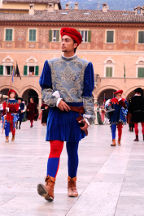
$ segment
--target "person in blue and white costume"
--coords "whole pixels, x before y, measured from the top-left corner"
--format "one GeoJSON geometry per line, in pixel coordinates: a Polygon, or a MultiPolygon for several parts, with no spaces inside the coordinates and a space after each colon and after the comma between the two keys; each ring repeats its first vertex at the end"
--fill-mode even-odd
{"type": "Polygon", "coordinates": [[[78,164],[78,149],[79,141],[84,138],[87,133],[87,129],[92,122],[94,121],[95,117],[94,109],[93,105],[92,92],[94,88],[94,72],[92,63],[80,58],[76,54],[76,50],[78,46],[82,41],[82,37],[80,33],[75,29],[71,28],[61,28],[61,46],[63,54],[60,58],[55,58],[50,60],[46,60],[44,64],[43,70],[39,82],[42,89],[42,97],[45,103],[50,107],[49,112],[47,123],[47,129],[46,140],[50,142],[50,153],[47,166],[47,176],[45,180],[46,184],[45,186],[42,184],[38,184],[37,188],[39,195],[43,196],[47,200],[52,201],[54,198],[54,187],[56,176],[58,170],[60,157],[63,147],[64,141],[66,141],[66,145],[68,156],[68,196],[73,197],[78,196],[76,185],[76,180],[78,164]]]}

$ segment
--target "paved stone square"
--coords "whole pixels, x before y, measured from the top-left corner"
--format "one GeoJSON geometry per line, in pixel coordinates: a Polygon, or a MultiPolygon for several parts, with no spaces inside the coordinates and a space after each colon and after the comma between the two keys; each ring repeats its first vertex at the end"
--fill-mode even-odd
{"type": "Polygon", "coordinates": [[[128,132],[128,125],[123,128],[122,146],[110,147],[111,142],[110,125],[93,125],[89,130],[89,136],[80,142],[79,149],[79,163],[77,187],[80,195],[76,198],[71,198],[67,197],[67,157],[65,146],[61,156],[60,168],[57,177],[55,189],[55,197],[54,202],[48,202],[38,195],[36,189],[38,183],[44,183],[44,178],[46,174],[46,168],[49,151],[49,143],[45,141],[45,136],[46,128],[41,125],[40,121],[36,121],[32,130],[28,122],[23,123],[21,131],[18,128],[16,135],[16,141],[14,142],[5,143],[5,139],[4,135],[0,134],[0,216],[66,216],[144,216],[144,143],[142,140],[142,134],[140,134],[140,141],[136,143],[133,141],[134,137],[134,133],[128,132]]]}

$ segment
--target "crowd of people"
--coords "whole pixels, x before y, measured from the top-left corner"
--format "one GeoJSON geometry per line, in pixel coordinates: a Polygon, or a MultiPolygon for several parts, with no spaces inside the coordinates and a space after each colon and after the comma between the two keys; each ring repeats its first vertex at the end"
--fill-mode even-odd
{"type": "Polygon", "coordinates": [[[33,125],[33,121],[37,119],[38,113],[37,104],[35,103],[33,98],[30,98],[30,102],[26,107],[25,103],[21,97],[16,98],[16,92],[12,89],[11,88],[8,92],[8,98],[3,102],[1,102],[2,123],[2,134],[5,129],[5,135],[6,139],[5,142],[9,142],[9,136],[10,132],[12,133],[12,137],[11,141],[15,141],[16,129],[21,129],[21,125],[24,120],[25,119],[30,120],[30,126],[32,129],[33,125]]]}

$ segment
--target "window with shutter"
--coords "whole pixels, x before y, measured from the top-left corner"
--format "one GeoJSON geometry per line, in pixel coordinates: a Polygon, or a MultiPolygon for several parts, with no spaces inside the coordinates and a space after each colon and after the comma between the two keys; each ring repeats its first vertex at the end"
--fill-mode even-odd
{"type": "Polygon", "coordinates": [[[83,31],[83,30],[80,32],[82,37],[83,42],[91,42],[91,31],[83,31]]]}
{"type": "Polygon", "coordinates": [[[112,69],[114,68],[110,67],[106,67],[106,77],[112,77],[112,69]]]}
{"type": "Polygon", "coordinates": [[[27,73],[27,65],[24,65],[24,74],[26,77],[27,73]]]}
{"type": "Polygon", "coordinates": [[[36,41],[36,29],[30,29],[29,32],[29,41],[36,41]]]}
{"type": "Polygon", "coordinates": [[[144,43],[144,31],[139,31],[138,38],[138,43],[144,43]]]}
{"type": "Polygon", "coordinates": [[[38,76],[39,74],[39,66],[35,66],[35,75],[38,76]]]}
{"type": "Polygon", "coordinates": [[[49,30],[49,42],[52,42],[52,30],[49,30]]]}
{"type": "Polygon", "coordinates": [[[56,41],[59,42],[60,31],[58,29],[56,32],[56,41]]]}
{"type": "Polygon", "coordinates": [[[6,33],[5,36],[6,34],[5,41],[12,41],[12,37],[13,29],[6,29],[6,33]]]}
{"type": "Polygon", "coordinates": [[[144,78],[144,68],[138,68],[138,78],[144,78]]]}
{"type": "Polygon", "coordinates": [[[109,43],[113,43],[114,41],[114,31],[107,31],[107,37],[106,42],[109,43]]]}
{"type": "Polygon", "coordinates": [[[91,42],[91,31],[88,31],[88,42],[91,42]]]}
{"type": "Polygon", "coordinates": [[[3,75],[3,65],[0,65],[0,75],[3,75]]]}
{"type": "Polygon", "coordinates": [[[53,30],[52,33],[52,41],[55,42],[59,42],[60,31],[58,30],[53,30]]]}

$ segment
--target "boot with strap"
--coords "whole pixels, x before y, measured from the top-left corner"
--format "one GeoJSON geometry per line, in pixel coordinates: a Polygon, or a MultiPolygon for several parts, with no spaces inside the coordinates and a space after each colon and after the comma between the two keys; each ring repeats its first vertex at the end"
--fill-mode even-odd
{"type": "Polygon", "coordinates": [[[138,135],[136,135],[136,137],[134,141],[139,141],[138,135]]]}
{"type": "Polygon", "coordinates": [[[116,146],[116,140],[114,139],[112,139],[112,143],[111,146],[116,146]]]}
{"type": "Polygon", "coordinates": [[[6,138],[5,142],[9,142],[9,136],[6,136],[6,138]]]}
{"type": "Polygon", "coordinates": [[[121,140],[122,139],[118,138],[118,143],[119,147],[121,144],[121,140]]]}
{"type": "Polygon", "coordinates": [[[69,176],[68,177],[68,196],[71,197],[77,197],[78,196],[78,192],[76,186],[76,177],[72,178],[69,176]]]}
{"type": "Polygon", "coordinates": [[[50,176],[47,176],[45,179],[46,184],[45,186],[42,184],[38,184],[37,189],[39,195],[44,197],[45,199],[49,201],[53,201],[54,199],[54,192],[55,178],[50,176]]]}
{"type": "Polygon", "coordinates": [[[12,137],[11,141],[14,141],[15,139],[15,135],[12,135],[12,137]]]}

